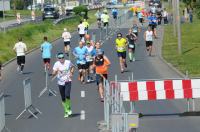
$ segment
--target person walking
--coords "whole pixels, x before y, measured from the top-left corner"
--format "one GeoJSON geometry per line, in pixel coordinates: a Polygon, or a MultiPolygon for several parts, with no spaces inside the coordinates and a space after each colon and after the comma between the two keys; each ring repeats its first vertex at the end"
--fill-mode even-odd
{"type": "Polygon", "coordinates": [[[13,50],[14,50],[17,56],[17,66],[18,64],[17,70],[19,73],[19,70],[22,75],[23,73],[23,71],[25,63],[25,52],[27,51],[27,47],[25,43],[22,42],[22,38],[20,37],[19,36],[18,41],[14,46],[13,50]]]}
{"type": "Polygon", "coordinates": [[[129,31],[127,35],[126,35],[128,42],[128,49],[129,53],[128,51],[129,59],[130,62],[135,61],[135,56],[134,52],[135,54],[135,49],[136,45],[135,42],[137,38],[137,37],[132,31],[132,29],[129,29],[129,31]]]}
{"type": "Polygon", "coordinates": [[[85,76],[87,67],[86,62],[86,56],[88,55],[88,51],[86,47],[84,46],[82,41],[79,42],[79,47],[78,45],[75,49],[74,47],[73,54],[76,58],[77,60],[76,62],[78,67],[79,73],[78,81],[79,80],[80,80],[82,84],[85,84],[85,76]]]}
{"type": "Polygon", "coordinates": [[[125,68],[127,68],[126,57],[126,52],[127,40],[126,39],[122,37],[122,33],[118,33],[117,36],[117,37],[115,41],[116,45],[117,53],[119,59],[120,65],[121,73],[123,73],[125,68]]]}
{"type": "Polygon", "coordinates": [[[189,10],[189,18],[191,24],[193,21],[193,11],[191,7],[189,10]]]}
{"type": "Polygon", "coordinates": [[[65,118],[69,117],[72,113],[71,106],[71,95],[70,97],[71,92],[72,78],[74,71],[74,66],[70,60],[65,60],[64,55],[62,52],[57,54],[57,60],[54,65],[53,68],[52,77],[57,76],[57,82],[61,97],[62,101],[62,103],[64,110],[64,118],[65,118]]]}
{"type": "Polygon", "coordinates": [[[104,54],[102,50],[97,50],[97,52],[96,56],[94,60],[93,67],[95,67],[96,75],[96,81],[98,88],[100,99],[101,102],[105,101],[104,100],[104,93],[103,80],[106,79],[107,81],[108,77],[108,69],[110,65],[111,64],[109,60],[104,54]]]}
{"type": "Polygon", "coordinates": [[[164,23],[165,25],[168,24],[168,11],[167,13],[166,8],[164,8],[163,15],[164,23]]]}
{"type": "Polygon", "coordinates": [[[64,32],[62,33],[62,37],[64,41],[64,51],[67,56],[69,56],[70,48],[70,42],[71,36],[70,32],[68,32],[66,28],[64,28],[64,32]]]}
{"type": "Polygon", "coordinates": [[[42,58],[43,58],[45,73],[48,69],[48,72],[50,68],[51,54],[52,49],[52,45],[49,41],[48,43],[48,39],[47,36],[44,36],[43,40],[44,38],[44,41],[41,45],[41,49],[40,47],[42,54],[42,58]]]}
{"type": "Polygon", "coordinates": [[[153,32],[150,26],[149,25],[148,29],[144,34],[144,39],[146,42],[146,49],[148,53],[149,57],[150,56],[152,55],[152,51],[153,39],[153,32]]]}

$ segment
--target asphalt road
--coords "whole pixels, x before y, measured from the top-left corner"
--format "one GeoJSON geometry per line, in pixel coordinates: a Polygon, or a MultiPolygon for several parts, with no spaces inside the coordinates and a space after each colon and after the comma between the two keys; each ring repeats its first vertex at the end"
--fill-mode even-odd
{"type": "MultiPolygon", "coordinates": [[[[4,91],[6,107],[6,126],[13,132],[89,132],[98,132],[97,125],[97,121],[103,120],[103,104],[99,100],[96,84],[93,83],[82,85],[77,81],[77,70],[72,83],[72,105],[73,117],[65,119],[63,117],[63,110],[59,94],[56,97],[45,94],[40,98],[37,97],[45,85],[45,78],[42,65],[41,52],[37,50],[27,55],[26,60],[25,72],[22,76],[16,73],[16,60],[7,65],[4,70],[4,79],[0,83],[0,90],[4,91]],[[24,108],[23,95],[23,91],[22,80],[28,77],[31,78],[33,104],[42,111],[42,115],[36,114],[39,118],[38,120],[32,117],[28,114],[24,114],[20,119],[16,120],[15,119],[24,108]],[[85,120],[80,120],[80,113],[83,109],[85,112],[85,120]],[[81,91],[85,91],[85,97],[81,98],[81,91]]],[[[162,100],[164,101],[152,101],[148,102],[146,101],[136,103],[136,111],[144,114],[145,116],[140,119],[140,127],[137,132],[199,132],[200,128],[199,124],[200,118],[196,117],[179,117],[178,115],[186,110],[186,101],[180,100],[168,101],[162,100]]],[[[117,75],[119,80],[127,80],[133,71],[134,79],[150,79],[173,78],[179,77],[179,75],[173,71],[161,61],[156,53],[154,57],[150,57],[146,55],[144,42],[142,38],[143,34],[141,32],[138,42],[136,53],[136,61],[128,64],[127,72],[123,74],[120,73],[118,59],[114,47],[114,42],[116,35],[115,35],[109,40],[104,40],[103,48],[111,63],[109,80],[114,80],[114,75],[117,75]]],[[[55,54],[58,52],[63,51],[63,43],[61,39],[54,42],[52,62],[55,62],[55,54]]],[[[126,28],[132,26],[127,22],[119,31],[124,34],[129,30],[126,28]]],[[[75,34],[72,39],[72,46],[75,47],[78,43],[79,36],[75,34]]],[[[57,91],[58,89],[55,80],[54,82],[50,82],[49,87],[57,91]]],[[[99,30],[94,29],[89,31],[96,33],[97,41],[99,38],[99,30]]]]}

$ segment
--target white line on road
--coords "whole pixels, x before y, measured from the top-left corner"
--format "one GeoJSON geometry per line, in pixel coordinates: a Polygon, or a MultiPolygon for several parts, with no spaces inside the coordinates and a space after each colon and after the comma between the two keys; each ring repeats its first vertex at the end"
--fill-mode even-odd
{"type": "Polygon", "coordinates": [[[85,120],[85,112],[86,111],[82,110],[81,110],[80,114],[81,112],[80,119],[81,120],[85,120]]]}
{"type": "Polygon", "coordinates": [[[81,91],[81,97],[84,98],[85,96],[85,91],[81,91]]]}

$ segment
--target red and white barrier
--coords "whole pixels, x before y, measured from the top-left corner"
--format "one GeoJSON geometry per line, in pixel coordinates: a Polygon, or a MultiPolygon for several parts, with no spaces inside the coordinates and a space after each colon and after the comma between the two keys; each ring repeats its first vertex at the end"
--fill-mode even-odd
{"type": "Polygon", "coordinates": [[[120,86],[120,94],[122,97],[124,102],[125,101],[133,101],[148,100],[152,100],[171,99],[185,99],[196,98],[200,98],[200,79],[188,79],[186,80],[172,80],[152,81],[146,81],[126,82],[117,82],[120,86]]]}

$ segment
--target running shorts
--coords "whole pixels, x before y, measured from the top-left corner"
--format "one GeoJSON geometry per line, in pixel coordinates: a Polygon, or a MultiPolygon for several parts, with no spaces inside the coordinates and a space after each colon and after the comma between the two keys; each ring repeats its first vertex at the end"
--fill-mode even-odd
{"type": "Polygon", "coordinates": [[[124,60],[126,57],[126,51],[122,52],[117,52],[118,57],[122,57],[124,60]]]}
{"type": "Polygon", "coordinates": [[[85,36],[85,34],[79,34],[79,35],[81,38],[85,36]]]}
{"type": "Polygon", "coordinates": [[[142,23],[143,23],[143,18],[139,18],[139,22],[142,23]]]}
{"type": "Polygon", "coordinates": [[[146,47],[148,47],[153,45],[153,41],[146,41],[146,47]]]}
{"type": "Polygon", "coordinates": [[[86,66],[87,68],[85,69],[89,69],[90,66],[93,65],[93,61],[89,61],[91,62],[86,62],[86,66]]]}
{"type": "Polygon", "coordinates": [[[108,26],[108,22],[104,22],[104,27],[108,26]]]}
{"type": "Polygon", "coordinates": [[[103,79],[105,78],[106,80],[108,77],[108,75],[106,74],[96,74],[96,82],[98,86],[100,84],[98,83],[103,83],[103,79]],[[102,76],[103,76],[103,77],[102,78],[102,76]]]}
{"type": "Polygon", "coordinates": [[[77,64],[79,70],[82,69],[87,69],[87,65],[85,64],[77,64]]]}
{"type": "Polygon", "coordinates": [[[50,58],[43,58],[44,65],[45,64],[47,63],[50,64],[50,58]]]}
{"type": "Polygon", "coordinates": [[[64,44],[64,46],[70,45],[70,41],[65,41],[64,44]]]}
{"type": "Polygon", "coordinates": [[[17,56],[17,63],[18,65],[25,64],[25,56],[17,56]]]}

